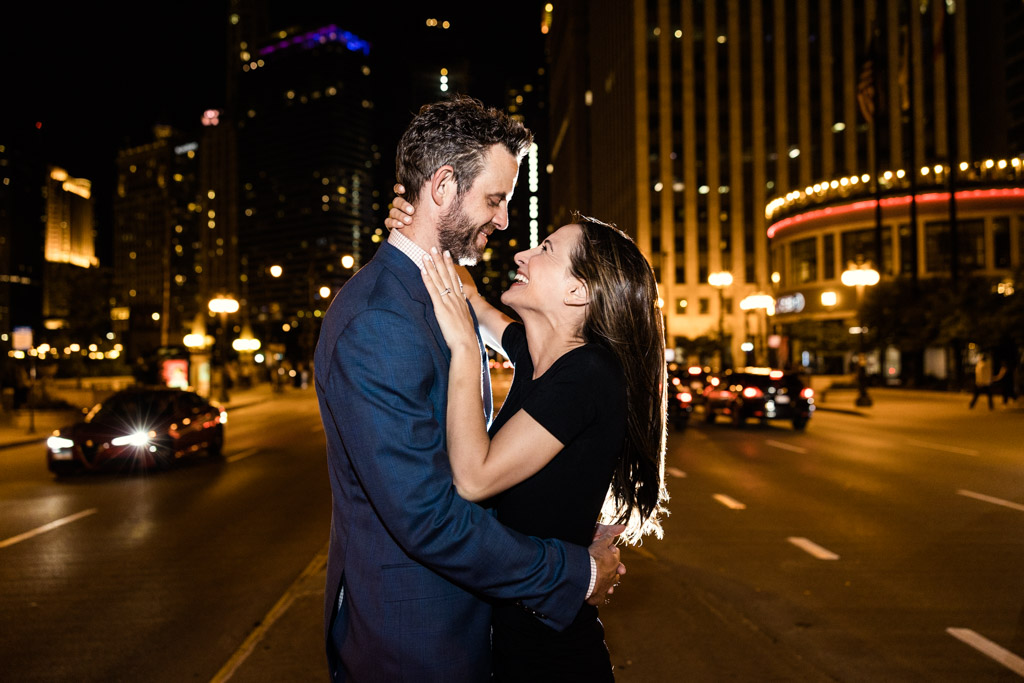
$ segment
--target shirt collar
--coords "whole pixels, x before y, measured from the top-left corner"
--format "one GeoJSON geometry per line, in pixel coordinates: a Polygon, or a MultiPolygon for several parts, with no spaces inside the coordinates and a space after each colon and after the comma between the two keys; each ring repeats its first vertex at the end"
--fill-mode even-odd
{"type": "Polygon", "coordinates": [[[388,243],[395,247],[411,259],[418,269],[423,266],[423,257],[427,255],[427,252],[405,235],[398,229],[394,229],[389,232],[388,243]]]}

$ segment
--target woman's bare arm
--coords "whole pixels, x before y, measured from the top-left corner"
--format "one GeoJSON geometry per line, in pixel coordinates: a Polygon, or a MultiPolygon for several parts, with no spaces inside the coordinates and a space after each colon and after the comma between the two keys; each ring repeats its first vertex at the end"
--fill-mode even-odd
{"type": "Polygon", "coordinates": [[[522,410],[513,415],[492,440],[488,437],[484,415],[480,378],[480,355],[466,299],[458,295],[458,275],[455,266],[447,254],[443,259],[434,254],[433,259],[426,261],[422,270],[425,285],[434,307],[436,318],[451,352],[447,406],[448,453],[455,485],[460,496],[471,501],[484,500],[522,481],[536,473],[555,457],[564,446],[531,416],[522,410]]]}

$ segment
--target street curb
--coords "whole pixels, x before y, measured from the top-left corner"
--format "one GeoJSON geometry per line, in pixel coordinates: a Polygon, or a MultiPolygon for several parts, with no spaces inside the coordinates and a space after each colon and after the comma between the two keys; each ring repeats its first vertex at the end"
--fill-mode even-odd
{"type": "Polygon", "coordinates": [[[816,404],[815,408],[816,410],[840,413],[850,415],[862,417],[869,417],[870,413],[854,409],[838,408],[828,407],[816,404]]]}

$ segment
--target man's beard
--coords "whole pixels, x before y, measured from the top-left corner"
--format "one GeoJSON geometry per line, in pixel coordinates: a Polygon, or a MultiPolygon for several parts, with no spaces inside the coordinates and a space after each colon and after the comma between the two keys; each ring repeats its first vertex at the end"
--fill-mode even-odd
{"type": "Polygon", "coordinates": [[[440,218],[438,242],[442,253],[446,250],[450,251],[453,261],[465,266],[474,266],[483,254],[476,244],[479,233],[484,226],[476,225],[472,219],[462,211],[462,196],[457,196],[449,211],[440,218]]]}

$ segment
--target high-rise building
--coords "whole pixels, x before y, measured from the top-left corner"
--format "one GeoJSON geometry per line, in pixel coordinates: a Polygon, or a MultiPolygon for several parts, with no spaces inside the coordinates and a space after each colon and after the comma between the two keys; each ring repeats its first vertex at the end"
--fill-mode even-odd
{"type": "Polygon", "coordinates": [[[285,29],[258,43],[247,42],[248,61],[240,65],[238,100],[240,195],[239,247],[244,300],[251,325],[264,342],[290,343],[295,361],[309,359],[318,334],[319,318],[342,283],[372,255],[374,231],[378,229],[374,195],[377,191],[375,173],[380,158],[371,138],[374,102],[370,86],[371,68],[369,43],[341,27],[328,25],[312,29],[285,29]]]}
{"type": "Polygon", "coordinates": [[[197,311],[205,311],[201,285],[206,281],[210,261],[218,261],[209,254],[215,249],[208,234],[215,232],[215,218],[209,217],[209,207],[199,196],[199,166],[200,146],[197,140],[165,126],[154,128],[154,140],[147,144],[120,151],[117,160],[117,180],[113,218],[114,222],[113,269],[114,292],[111,313],[129,359],[148,358],[161,347],[180,346],[197,311]]]}
{"type": "Polygon", "coordinates": [[[73,309],[81,303],[84,297],[105,295],[101,288],[82,289],[83,279],[78,271],[97,268],[99,264],[96,254],[92,184],[88,179],[71,177],[64,168],[50,167],[45,186],[46,209],[45,216],[42,317],[46,329],[59,329],[68,325],[68,318],[73,309]]]}
{"type": "Polygon", "coordinates": [[[5,362],[12,347],[12,329],[25,327],[33,329],[37,336],[42,327],[43,242],[45,233],[46,208],[44,187],[47,169],[32,150],[4,138],[0,143],[0,356],[5,362]]]}
{"type": "MultiPolygon", "coordinates": [[[[556,223],[572,206],[582,206],[632,233],[655,267],[664,301],[668,343],[693,359],[716,364],[804,361],[795,325],[809,320],[849,318],[856,302],[848,295],[830,310],[796,306],[838,283],[848,261],[873,262],[885,276],[900,272],[899,240],[922,245],[909,270],[925,272],[927,225],[911,237],[908,194],[960,187],[972,174],[984,175],[987,159],[1004,160],[998,184],[1020,186],[1007,129],[1016,103],[1006,103],[1005,82],[1020,78],[984,49],[971,49],[977,35],[1013,55],[1011,35],[996,31],[992,16],[1003,13],[1019,35],[1020,3],[905,2],[898,0],[653,0],[573,2],[556,3],[551,31],[552,196],[556,223]],[[860,199],[898,202],[900,214],[888,210],[884,225],[876,229],[873,211],[836,211],[860,199]],[[984,78],[985,69],[1002,69],[1002,85],[984,78]],[[803,212],[815,212],[816,222],[801,224],[803,212]],[[777,316],[765,315],[777,301],[777,316]]],[[[987,268],[1019,265],[1020,213],[1009,196],[999,193],[1000,210],[976,215],[987,268]],[[992,256],[1005,246],[1007,258],[992,256]]],[[[935,236],[933,249],[947,250],[942,236],[935,236]]]]}

